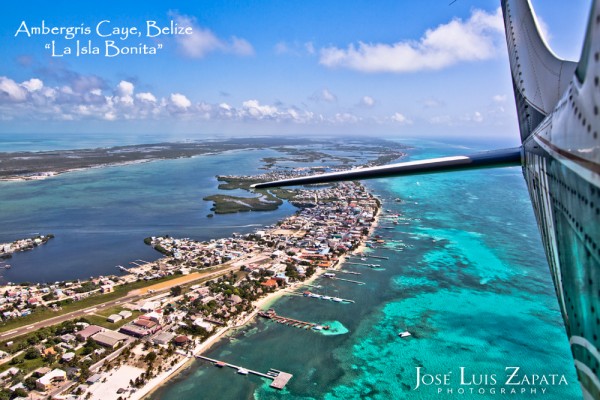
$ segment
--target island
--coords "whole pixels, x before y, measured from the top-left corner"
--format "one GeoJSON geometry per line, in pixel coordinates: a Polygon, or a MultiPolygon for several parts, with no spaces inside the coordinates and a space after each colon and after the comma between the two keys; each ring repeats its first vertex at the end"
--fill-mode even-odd
{"type": "Polygon", "coordinates": [[[21,251],[26,251],[31,250],[38,246],[46,243],[50,240],[54,238],[54,234],[49,234],[45,235],[39,235],[32,237],[23,239],[19,239],[9,243],[0,243],[0,260],[11,258],[13,253],[21,251]]]}
{"type": "MultiPolygon", "coordinates": [[[[149,237],[144,241],[165,255],[159,260],[128,269],[122,268],[125,274],[94,278],[90,280],[31,285],[10,285],[0,289],[4,294],[0,349],[0,378],[7,389],[0,390],[0,396],[11,393],[27,396],[76,395],[88,399],[101,399],[117,395],[134,399],[141,398],[189,363],[192,358],[205,350],[227,331],[244,325],[276,297],[291,292],[301,293],[301,287],[318,276],[338,268],[350,252],[362,252],[377,222],[382,204],[362,185],[354,181],[319,188],[321,201],[311,207],[305,207],[271,227],[246,234],[203,242],[166,236],[149,237]]],[[[314,196],[315,189],[303,189],[298,195],[314,196]]],[[[310,323],[317,335],[322,327],[316,323],[310,323]]]]}
{"type": "Polygon", "coordinates": [[[228,151],[257,149],[272,149],[289,156],[263,159],[266,169],[285,161],[307,161],[311,162],[323,159],[350,166],[356,158],[341,157],[323,151],[355,151],[359,154],[371,155],[376,154],[374,163],[385,163],[402,156],[406,146],[390,141],[378,139],[371,140],[357,139],[349,144],[333,140],[276,138],[236,138],[238,139],[205,140],[197,142],[184,142],[121,146],[102,148],[29,152],[25,151],[15,152],[0,152],[0,180],[12,181],[46,179],[63,173],[85,169],[180,158],[223,153],[228,151]]]}

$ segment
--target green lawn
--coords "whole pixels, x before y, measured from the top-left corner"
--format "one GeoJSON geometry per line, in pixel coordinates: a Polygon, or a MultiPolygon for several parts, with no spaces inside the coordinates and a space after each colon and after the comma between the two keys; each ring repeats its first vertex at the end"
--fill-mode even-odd
{"type": "Polygon", "coordinates": [[[126,319],[121,320],[115,323],[111,323],[107,321],[107,317],[113,314],[117,313],[123,309],[119,309],[118,311],[109,313],[102,312],[100,315],[89,315],[85,317],[91,324],[98,325],[108,329],[114,330],[118,330],[122,326],[127,323],[133,320],[143,313],[139,311],[132,311],[132,316],[126,319]]]}
{"type": "Polygon", "coordinates": [[[22,363],[14,364],[10,364],[10,362],[5,363],[0,365],[0,373],[12,367],[18,368],[26,373],[30,372],[36,369],[45,366],[49,366],[45,362],[45,360],[41,357],[30,360],[24,359],[24,355],[20,355],[16,360],[22,360],[22,363]]]}

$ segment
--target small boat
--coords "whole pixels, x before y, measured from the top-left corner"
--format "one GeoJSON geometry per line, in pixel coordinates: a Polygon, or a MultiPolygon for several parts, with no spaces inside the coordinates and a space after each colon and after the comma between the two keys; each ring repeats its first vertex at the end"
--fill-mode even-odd
{"type": "Polygon", "coordinates": [[[239,374],[244,375],[248,375],[249,371],[247,369],[243,368],[239,368],[237,372],[239,374]]]}
{"type": "Polygon", "coordinates": [[[319,331],[323,329],[323,326],[319,325],[315,325],[313,328],[314,330],[319,331]]]}
{"type": "Polygon", "coordinates": [[[398,337],[399,335],[402,339],[403,338],[407,337],[412,336],[410,332],[406,331],[398,333],[398,337]]]}
{"type": "Polygon", "coordinates": [[[331,300],[331,297],[329,296],[322,296],[322,299],[325,300],[331,300]]]}
{"type": "Polygon", "coordinates": [[[342,299],[337,297],[333,297],[331,300],[335,302],[340,302],[344,301],[342,299]]]}
{"type": "Polygon", "coordinates": [[[219,361],[215,363],[216,368],[217,367],[222,368],[227,365],[226,364],[226,363],[222,361],[219,361]]]}
{"type": "Polygon", "coordinates": [[[330,326],[328,325],[324,325],[323,328],[325,330],[329,330],[330,328],[330,326]]]}

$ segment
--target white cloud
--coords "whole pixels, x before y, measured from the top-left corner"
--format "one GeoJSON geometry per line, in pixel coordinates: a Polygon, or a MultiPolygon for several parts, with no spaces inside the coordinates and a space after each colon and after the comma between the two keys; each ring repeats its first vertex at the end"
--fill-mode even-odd
{"type": "Polygon", "coordinates": [[[551,33],[547,24],[539,15],[536,15],[536,21],[541,35],[545,42],[548,44],[552,37],[551,33]]]}
{"type": "Polygon", "coordinates": [[[156,98],[152,93],[148,92],[144,92],[140,93],[137,93],[135,97],[139,100],[154,103],[156,103],[157,99],[156,98]]]}
{"type": "Polygon", "coordinates": [[[351,44],[345,49],[334,47],[323,48],[320,53],[320,64],[330,68],[346,68],[364,72],[388,72],[403,73],[424,70],[438,70],[462,62],[490,59],[498,54],[502,41],[503,24],[500,8],[492,15],[481,10],[475,10],[467,21],[455,19],[434,29],[427,30],[422,38],[417,41],[403,41],[392,44],[379,43],[373,44],[361,42],[357,45],[351,44]]]}
{"type": "Polygon", "coordinates": [[[172,104],[176,106],[178,108],[184,110],[188,108],[192,105],[191,101],[184,95],[179,93],[175,93],[170,95],[170,99],[172,104]]]}
{"type": "Polygon", "coordinates": [[[208,53],[221,48],[221,43],[211,31],[207,29],[203,29],[197,26],[193,34],[178,38],[177,40],[184,54],[192,58],[202,58],[208,53]]]}
{"type": "Polygon", "coordinates": [[[413,122],[404,115],[398,112],[395,112],[390,118],[392,121],[401,125],[411,125],[412,123],[413,122]]]}
{"type": "Polygon", "coordinates": [[[117,95],[113,100],[132,106],[134,102],[133,94],[134,92],[134,86],[131,82],[125,81],[121,81],[117,86],[117,91],[116,89],[117,95]]]}
{"type": "Polygon", "coordinates": [[[111,111],[104,113],[104,119],[109,121],[113,121],[116,120],[117,117],[115,113],[111,111]]]}
{"type": "Polygon", "coordinates": [[[12,102],[24,102],[27,98],[27,90],[18,84],[13,80],[3,76],[0,79],[0,101],[6,99],[12,102]]]}
{"type": "Polygon", "coordinates": [[[322,90],[315,93],[311,96],[310,95],[309,99],[316,102],[321,102],[333,103],[337,101],[337,96],[333,93],[327,89],[322,89],[322,90]]]}
{"type": "Polygon", "coordinates": [[[337,101],[337,96],[336,96],[327,89],[323,89],[321,93],[322,97],[323,100],[327,102],[333,102],[337,101]]]}
{"type": "Polygon", "coordinates": [[[494,95],[492,99],[495,103],[502,103],[506,102],[507,98],[507,96],[505,95],[494,95]]]}
{"type": "MultiPolygon", "coordinates": [[[[263,103],[256,99],[250,99],[237,104],[223,102],[214,104],[192,101],[183,93],[176,92],[160,97],[150,92],[136,92],[134,83],[123,80],[111,88],[106,85],[104,89],[88,87],[85,91],[75,90],[72,82],[52,87],[44,85],[41,79],[33,78],[20,84],[7,77],[0,77],[0,120],[33,119],[41,121],[86,121],[90,120],[113,121],[136,120],[159,120],[168,121],[173,118],[201,121],[254,121],[264,123],[332,125],[330,126],[351,125],[370,120],[376,123],[382,123],[375,119],[366,119],[350,111],[341,111],[335,104],[330,114],[324,115],[309,109],[304,104],[300,107],[277,101],[271,104],[263,103]]],[[[325,88],[317,93],[319,101],[334,103],[338,97],[325,88]]],[[[376,104],[375,100],[368,95],[362,99],[365,104],[376,104]]],[[[81,77],[81,82],[92,82],[86,77],[81,77]]]]}
{"type": "Polygon", "coordinates": [[[484,122],[485,118],[483,113],[479,111],[473,111],[475,112],[465,114],[461,116],[440,115],[429,118],[429,123],[435,125],[458,126],[472,125],[476,124],[478,125],[484,122]]]}
{"type": "Polygon", "coordinates": [[[308,56],[314,55],[316,52],[313,42],[308,42],[302,43],[297,41],[289,42],[281,41],[275,44],[274,49],[275,54],[279,55],[308,56]]]}
{"type": "Polygon", "coordinates": [[[233,36],[229,41],[217,37],[210,29],[199,26],[194,17],[179,14],[175,12],[168,13],[180,27],[192,27],[192,34],[184,35],[176,35],[175,40],[178,45],[181,52],[186,56],[192,58],[202,58],[211,52],[218,51],[243,56],[253,55],[254,51],[253,47],[247,40],[233,36]]]}
{"type": "Polygon", "coordinates": [[[254,55],[254,48],[247,40],[235,37],[232,37],[230,46],[226,46],[227,51],[234,54],[242,56],[249,56],[254,55]]]}
{"type": "Polygon", "coordinates": [[[363,96],[360,102],[361,105],[367,107],[373,107],[375,104],[375,100],[370,96],[363,96]]]}
{"type": "Polygon", "coordinates": [[[276,107],[267,105],[260,105],[259,100],[247,100],[249,101],[244,101],[242,105],[244,110],[252,117],[261,119],[264,118],[273,117],[277,115],[278,111],[276,107]]]}
{"type": "Polygon", "coordinates": [[[345,112],[346,113],[336,113],[333,119],[334,124],[335,123],[341,123],[345,124],[352,123],[356,123],[360,121],[359,117],[353,114],[345,112]]]}
{"type": "Polygon", "coordinates": [[[21,85],[26,88],[29,92],[34,92],[42,89],[44,85],[42,81],[41,80],[36,78],[33,78],[29,80],[22,83],[21,85]]]}
{"type": "Polygon", "coordinates": [[[122,81],[118,84],[117,89],[118,93],[122,96],[132,96],[134,91],[134,85],[130,82],[126,81],[122,81]]]}

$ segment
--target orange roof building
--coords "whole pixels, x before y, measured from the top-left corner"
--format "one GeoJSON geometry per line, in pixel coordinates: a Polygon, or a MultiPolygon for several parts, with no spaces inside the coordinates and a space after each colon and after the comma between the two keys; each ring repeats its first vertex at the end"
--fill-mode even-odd
{"type": "Polygon", "coordinates": [[[268,280],[260,284],[263,286],[270,287],[277,287],[278,285],[276,280],[271,278],[271,279],[268,280]]]}

